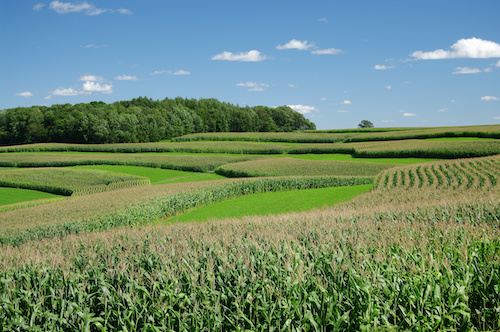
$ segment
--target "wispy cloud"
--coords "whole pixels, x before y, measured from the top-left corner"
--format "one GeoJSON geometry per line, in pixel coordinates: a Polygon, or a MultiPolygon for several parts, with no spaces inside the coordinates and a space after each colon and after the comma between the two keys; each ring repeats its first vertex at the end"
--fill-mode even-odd
{"type": "Polygon", "coordinates": [[[352,102],[349,100],[344,100],[339,104],[346,105],[350,105],[352,102]]]}
{"type": "Polygon", "coordinates": [[[392,86],[390,85],[386,85],[385,87],[386,89],[391,90],[392,88],[392,86]]]}
{"type": "Polygon", "coordinates": [[[319,111],[313,106],[311,106],[298,104],[296,105],[287,105],[295,111],[302,114],[310,114],[308,113],[319,111]]]}
{"type": "Polygon", "coordinates": [[[42,3],[39,3],[35,5],[32,9],[36,11],[39,11],[46,5],[42,3]]]}
{"type": "Polygon", "coordinates": [[[498,120],[500,120],[500,116],[495,116],[497,117],[493,117],[493,119],[498,120]]]}
{"type": "Polygon", "coordinates": [[[128,81],[134,81],[138,80],[138,77],[136,76],[125,75],[122,75],[118,76],[114,78],[115,80],[128,81]]]}
{"type": "Polygon", "coordinates": [[[156,70],[152,72],[151,71],[150,75],[154,75],[167,74],[167,75],[172,73],[172,71],[170,70],[156,70]]]}
{"type": "MultiPolygon", "coordinates": [[[[59,14],[66,14],[76,12],[82,12],[87,15],[92,16],[99,15],[106,12],[116,12],[128,15],[133,14],[130,10],[122,8],[116,10],[108,9],[104,9],[98,8],[94,5],[85,1],[76,3],[56,1],[58,0],[50,2],[49,9],[53,10],[59,14]]],[[[40,6],[37,10],[39,10],[44,6],[40,6]]],[[[35,9],[38,5],[33,8],[35,9]]]]}
{"type": "Polygon", "coordinates": [[[413,57],[419,60],[451,59],[456,58],[500,58],[500,44],[494,42],[473,37],[468,39],[461,39],[451,46],[451,50],[446,50],[440,49],[428,52],[418,51],[412,53],[413,57]]]}
{"type": "Polygon", "coordinates": [[[481,97],[481,100],[484,101],[498,101],[499,99],[498,97],[494,96],[485,96],[481,97]]]}
{"type": "Polygon", "coordinates": [[[336,112],[341,113],[347,113],[350,111],[346,110],[339,110],[336,112]]]}
{"type": "Polygon", "coordinates": [[[393,69],[394,67],[394,65],[375,65],[374,68],[376,70],[384,70],[393,69]]]}
{"type": "Polygon", "coordinates": [[[240,87],[244,87],[248,88],[248,91],[264,91],[265,89],[265,88],[269,87],[269,84],[267,83],[246,82],[241,82],[236,84],[236,86],[240,87]]]}
{"type": "Polygon", "coordinates": [[[127,9],[121,8],[116,11],[119,12],[121,14],[128,15],[132,15],[133,13],[133,12],[127,9]]]}
{"type": "Polygon", "coordinates": [[[79,81],[83,81],[100,82],[104,82],[104,78],[99,76],[87,74],[86,74],[80,77],[79,81]]]}
{"type": "Polygon", "coordinates": [[[176,71],[172,74],[177,75],[190,75],[191,73],[191,72],[184,70],[180,70],[176,71]]]}
{"type": "Polygon", "coordinates": [[[403,112],[403,116],[408,117],[413,117],[417,115],[418,114],[406,112],[402,111],[400,112],[403,112]]]}
{"type": "Polygon", "coordinates": [[[448,111],[448,108],[440,108],[442,109],[438,109],[437,112],[439,112],[443,113],[448,111]]]}
{"type": "Polygon", "coordinates": [[[295,40],[297,39],[293,39],[283,45],[278,45],[277,44],[276,49],[281,50],[292,49],[303,50],[307,50],[311,48],[315,47],[315,44],[311,42],[311,43],[306,40],[305,41],[295,40]]]}
{"type": "Polygon", "coordinates": [[[212,57],[211,60],[219,60],[232,61],[255,62],[262,61],[268,59],[268,57],[262,54],[261,53],[260,51],[256,50],[251,50],[247,52],[243,52],[235,54],[234,53],[225,51],[212,57]]]}
{"type": "Polygon", "coordinates": [[[326,22],[324,23],[328,22],[328,19],[324,17],[322,18],[317,19],[318,22],[326,22]]]}
{"type": "Polygon", "coordinates": [[[334,48],[330,48],[326,49],[314,50],[310,53],[314,54],[319,55],[327,55],[340,54],[344,52],[343,50],[334,48]]]}
{"type": "MultiPolygon", "coordinates": [[[[59,88],[51,92],[51,95],[62,96],[76,96],[82,94],[82,91],[73,89],[74,88],[59,88]]],[[[48,99],[50,98],[45,98],[48,99]]]]}
{"type": "Polygon", "coordinates": [[[487,68],[483,70],[484,69],[465,67],[456,67],[456,70],[451,74],[474,74],[484,72],[490,72],[491,70],[491,68],[487,68]]]}
{"type": "Polygon", "coordinates": [[[27,91],[23,92],[14,94],[17,96],[23,97],[28,99],[32,97],[33,97],[34,94],[33,93],[29,91],[27,91]]]}

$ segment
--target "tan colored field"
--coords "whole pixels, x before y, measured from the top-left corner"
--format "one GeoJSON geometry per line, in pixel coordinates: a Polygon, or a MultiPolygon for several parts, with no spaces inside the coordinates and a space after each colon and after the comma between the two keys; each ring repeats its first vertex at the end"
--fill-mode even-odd
{"type": "Polygon", "coordinates": [[[308,160],[286,157],[281,158],[271,158],[246,161],[224,165],[218,168],[216,172],[223,175],[244,176],[289,176],[308,175],[312,176],[316,175],[343,176],[374,176],[384,170],[396,166],[396,164],[390,164],[344,161],[308,160]]]}

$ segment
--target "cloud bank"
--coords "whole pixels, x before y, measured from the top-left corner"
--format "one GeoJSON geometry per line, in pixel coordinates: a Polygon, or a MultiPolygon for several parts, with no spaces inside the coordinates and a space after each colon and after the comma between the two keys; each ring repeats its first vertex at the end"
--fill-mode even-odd
{"type": "Polygon", "coordinates": [[[491,41],[483,40],[482,39],[473,37],[468,39],[461,39],[451,46],[451,50],[446,50],[440,49],[429,52],[417,51],[412,53],[412,56],[419,60],[453,59],[456,58],[500,58],[500,44],[491,41]]]}

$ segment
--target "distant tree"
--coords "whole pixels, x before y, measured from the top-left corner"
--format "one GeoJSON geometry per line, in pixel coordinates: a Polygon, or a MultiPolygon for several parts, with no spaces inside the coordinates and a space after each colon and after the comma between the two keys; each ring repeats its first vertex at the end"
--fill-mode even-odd
{"type": "Polygon", "coordinates": [[[363,120],[358,124],[358,128],[372,128],[374,127],[373,123],[367,120],[363,120]]]}

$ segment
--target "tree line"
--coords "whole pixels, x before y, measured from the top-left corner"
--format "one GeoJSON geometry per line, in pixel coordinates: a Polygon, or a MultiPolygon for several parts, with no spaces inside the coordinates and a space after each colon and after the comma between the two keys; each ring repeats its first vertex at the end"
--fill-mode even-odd
{"type": "Polygon", "coordinates": [[[114,143],[155,142],[193,133],[218,132],[288,132],[296,130],[311,130],[316,128],[315,124],[304,118],[302,114],[296,112],[286,105],[273,108],[264,106],[242,107],[213,99],[190,99],[178,97],[174,99],[153,100],[144,96],[127,101],[120,101],[108,104],[101,102],[82,103],[73,105],[69,104],[12,108],[0,111],[0,144],[40,143],[45,142],[94,143],[114,143]]]}

